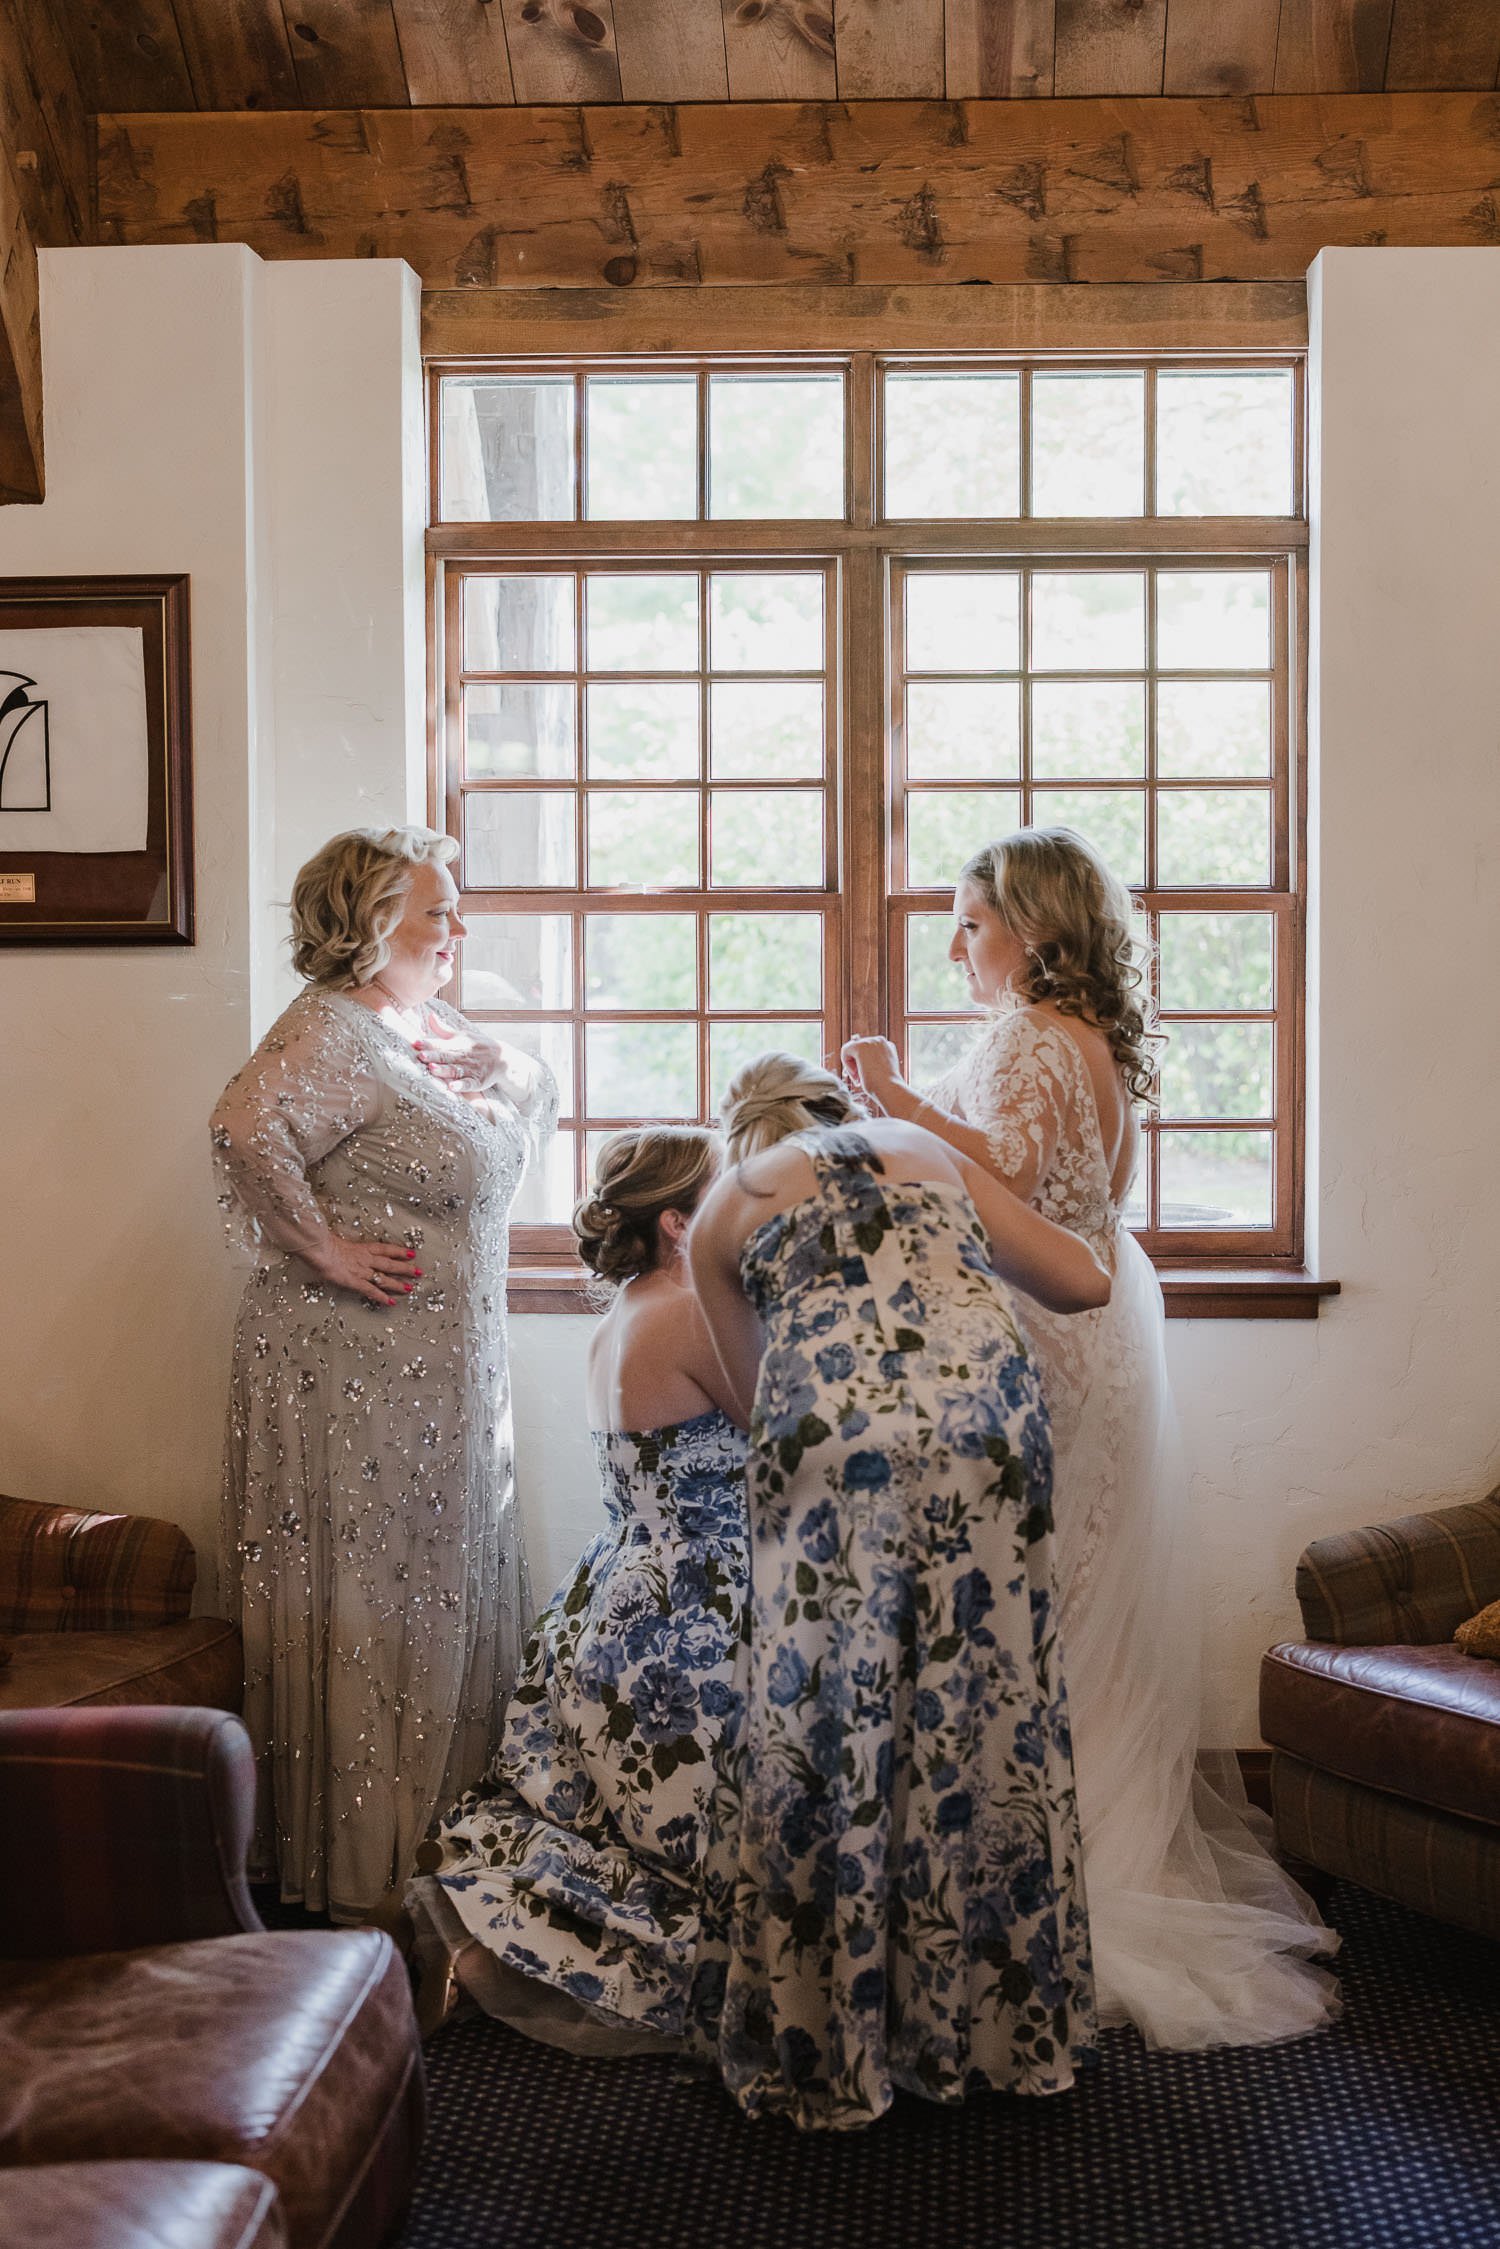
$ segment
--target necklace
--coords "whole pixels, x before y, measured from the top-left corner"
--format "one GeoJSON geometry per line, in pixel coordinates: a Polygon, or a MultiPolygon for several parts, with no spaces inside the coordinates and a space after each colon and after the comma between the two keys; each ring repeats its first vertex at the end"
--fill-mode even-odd
{"type": "Polygon", "coordinates": [[[383,993],[404,1023],[408,1018],[415,1015],[418,1029],[422,1028],[423,1018],[420,1003],[408,1003],[401,1000],[378,974],[370,977],[370,983],[383,993]]]}

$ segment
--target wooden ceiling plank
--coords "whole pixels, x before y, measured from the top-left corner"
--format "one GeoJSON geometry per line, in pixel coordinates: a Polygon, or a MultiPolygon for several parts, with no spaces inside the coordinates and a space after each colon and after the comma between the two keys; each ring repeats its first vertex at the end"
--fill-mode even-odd
{"type": "Polygon", "coordinates": [[[622,98],[611,0],[500,0],[517,104],[618,102],[622,98]]]}
{"type": "Polygon", "coordinates": [[[512,104],[515,97],[503,20],[495,0],[392,0],[409,100],[414,107],[451,104],[512,104]]]}
{"type": "Polygon", "coordinates": [[[1162,92],[1166,28],[1167,0],[1057,0],[1054,88],[1055,96],[1154,95],[1162,92]]]}
{"type": "Polygon", "coordinates": [[[307,108],[358,106],[408,106],[409,99],[391,0],[281,0],[300,97],[307,108]]]}
{"type": "Polygon", "coordinates": [[[1053,92],[1056,0],[945,0],[945,91],[950,100],[1047,97],[1053,92]]]}
{"type": "Polygon", "coordinates": [[[1203,95],[1242,95],[1270,92],[1274,84],[1277,42],[1277,9],[1273,0],[1168,0],[1164,55],[1163,93],[1168,96],[1203,95]]]}
{"type": "Polygon", "coordinates": [[[942,99],[945,89],[944,0],[830,0],[839,100],[900,99],[942,99]]]}
{"type": "Polygon", "coordinates": [[[1378,92],[1383,88],[1390,37],[1393,0],[1280,0],[1274,89],[1277,93],[1344,92],[1378,92]]]}
{"type": "Polygon", "coordinates": [[[197,107],[192,81],[171,0],[88,0],[88,5],[74,5],[72,0],[58,0],[58,18],[70,41],[87,111],[95,113],[138,110],[189,111],[197,107]]]}
{"type": "Polygon", "coordinates": [[[45,246],[75,245],[92,233],[90,199],[92,131],[85,114],[71,58],[46,7],[37,0],[14,0],[0,11],[0,140],[10,151],[20,202],[34,244],[45,246]]]}
{"type": "Polygon", "coordinates": [[[832,100],[838,95],[829,0],[720,0],[730,98],[737,101],[832,100]]]}
{"type": "Polygon", "coordinates": [[[1500,68],[1500,9],[1495,0],[1395,0],[1385,84],[1389,91],[1442,90],[1493,88],[1500,68]]]}
{"type": "Polygon", "coordinates": [[[1206,100],[1136,99],[966,103],[959,136],[950,110],[932,103],[542,107],[104,118],[98,160],[101,235],[108,241],[199,240],[211,206],[216,238],[243,241],[266,257],[401,255],[434,287],[661,285],[680,283],[962,283],[1298,280],[1322,246],[1500,243],[1493,185],[1496,102],[1467,93],[1206,100]]]}
{"type": "Polygon", "coordinates": [[[198,105],[203,110],[299,107],[299,93],[281,0],[175,0],[175,13],[198,105]]]}
{"type": "Polygon", "coordinates": [[[626,102],[727,101],[729,95],[723,15],[718,0],[624,0],[615,23],[621,98],[626,102]]]}

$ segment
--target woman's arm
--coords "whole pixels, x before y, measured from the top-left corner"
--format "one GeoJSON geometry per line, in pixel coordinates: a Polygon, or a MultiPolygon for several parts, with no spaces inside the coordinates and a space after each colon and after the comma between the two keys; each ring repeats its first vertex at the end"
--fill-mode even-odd
{"type": "Polygon", "coordinates": [[[335,1234],[309,1181],[308,1169],[373,1116],[376,1088],[351,1035],[326,1009],[318,1008],[285,1015],[221,1096],[210,1123],[220,1205],[229,1220],[242,1215],[252,1237],[303,1259],[322,1278],[387,1309],[409,1293],[416,1274],[414,1253],[395,1243],[350,1240],[335,1234]]]}
{"type": "Polygon", "coordinates": [[[1027,1010],[1015,1010],[984,1031],[975,1070],[977,1119],[960,1118],[901,1079],[894,1046],[882,1037],[850,1040],[841,1052],[845,1067],[888,1115],[918,1125],[945,1141],[952,1150],[976,1163],[1026,1201],[1030,1201],[1049,1172],[1056,1153],[1065,1093],[1037,1050],[1037,1032],[1027,1010]]]}
{"type": "Polygon", "coordinates": [[[1083,1238],[1045,1218],[993,1177],[986,1168],[956,1151],[958,1170],[990,1240],[993,1263],[998,1274],[1054,1312],[1071,1313],[1096,1308],[1109,1302],[1111,1277],[1083,1238]]]}
{"type": "Polygon", "coordinates": [[[737,1262],[741,1244],[732,1225],[739,1193],[731,1179],[717,1184],[701,1205],[688,1235],[687,1254],[694,1291],[722,1374],[724,1408],[743,1429],[749,1427],[763,1346],[761,1322],[744,1293],[737,1262]]]}

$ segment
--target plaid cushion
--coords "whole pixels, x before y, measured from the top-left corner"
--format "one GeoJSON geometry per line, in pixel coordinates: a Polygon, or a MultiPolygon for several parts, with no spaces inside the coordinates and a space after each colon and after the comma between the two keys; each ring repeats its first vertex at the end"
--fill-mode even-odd
{"type": "Polygon", "coordinates": [[[1298,1562],[1295,1584],[1307,1639],[1349,1645],[1430,1644],[1451,1639],[1458,1626],[1500,1595],[1500,1487],[1481,1500],[1313,1541],[1298,1562]]]}
{"type": "Polygon", "coordinates": [[[174,1622],[188,1615],[196,1572],[194,1549],[179,1526],[150,1517],[87,1512],[0,1496],[0,1632],[111,1630],[174,1622]]]}
{"type": "Polygon", "coordinates": [[[1271,1772],[1277,1844],[1287,1854],[1442,1920],[1490,1937],[1500,1937],[1500,1834],[1456,1816],[1408,1802],[1311,1766],[1283,1751],[1273,1753],[1271,1772]]]}

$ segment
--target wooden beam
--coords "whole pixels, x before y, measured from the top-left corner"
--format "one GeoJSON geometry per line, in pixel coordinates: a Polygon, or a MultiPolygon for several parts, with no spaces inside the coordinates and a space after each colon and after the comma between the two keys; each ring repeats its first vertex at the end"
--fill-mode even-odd
{"type": "Polygon", "coordinates": [[[0,504],[40,501],[44,494],[41,364],[37,258],[9,150],[0,142],[0,504]]]}
{"type": "Polygon", "coordinates": [[[1302,348],[1307,338],[1306,290],[1302,283],[1101,285],[1071,291],[1044,284],[967,287],[701,287],[690,291],[527,289],[440,291],[423,294],[422,343],[428,357],[461,358],[507,354],[609,355],[680,351],[731,352],[821,349],[939,350],[1210,351],[1241,353],[1302,348]]]}
{"type": "Polygon", "coordinates": [[[1492,93],[1247,99],[403,110],[103,117],[99,122],[99,237],[121,243],[241,240],[267,258],[376,255],[407,258],[430,288],[794,282],[849,284],[1299,280],[1325,245],[1500,245],[1500,99],[1492,93]]]}

